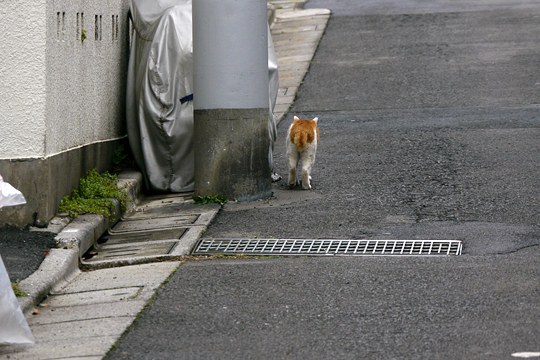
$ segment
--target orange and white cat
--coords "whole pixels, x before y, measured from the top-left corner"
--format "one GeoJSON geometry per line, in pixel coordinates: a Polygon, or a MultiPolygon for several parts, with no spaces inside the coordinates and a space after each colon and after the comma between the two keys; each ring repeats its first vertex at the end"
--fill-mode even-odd
{"type": "Polygon", "coordinates": [[[311,189],[311,170],[315,161],[317,146],[319,139],[318,118],[311,119],[300,119],[295,115],[293,121],[289,128],[286,143],[287,154],[289,165],[289,171],[288,184],[291,189],[297,185],[297,166],[300,159],[302,162],[302,168],[301,179],[303,189],[311,189]]]}

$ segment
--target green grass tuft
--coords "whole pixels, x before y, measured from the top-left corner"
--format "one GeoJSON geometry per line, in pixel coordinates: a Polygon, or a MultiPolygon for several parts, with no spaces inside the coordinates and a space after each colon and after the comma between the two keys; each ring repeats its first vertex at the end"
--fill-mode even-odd
{"type": "Polygon", "coordinates": [[[12,288],[16,297],[27,297],[28,295],[28,294],[20,289],[19,286],[18,282],[14,282],[16,283],[11,283],[12,288]]]}
{"type": "Polygon", "coordinates": [[[118,179],[116,175],[109,174],[107,172],[100,174],[94,168],[88,172],[86,177],[81,179],[79,188],[74,190],[70,196],[65,196],[62,200],[59,207],[60,212],[66,213],[71,217],[75,217],[82,214],[96,214],[105,216],[108,220],[112,222],[116,221],[114,209],[115,209],[115,199],[119,200],[122,212],[126,209],[127,201],[127,194],[118,188],[117,183],[118,179]]]}
{"type": "Polygon", "coordinates": [[[222,205],[225,204],[228,200],[229,199],[225,196],[219,195],[212,195],[208,196],[197,196],[193,197],[194,202],[198,204],[209,204],[214,203],[222,205]]]}

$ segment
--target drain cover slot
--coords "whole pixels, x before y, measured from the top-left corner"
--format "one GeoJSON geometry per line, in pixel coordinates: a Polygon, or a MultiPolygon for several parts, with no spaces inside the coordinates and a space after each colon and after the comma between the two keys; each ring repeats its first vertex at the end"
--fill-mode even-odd
{"type": "Polygon", "coordinates": [[[96,255],[88,259],[85,259],[85,263],[90,264],[94,262],[113,259],[113,260],[117,260],[128,257],[141,256],[148,256],[165,255],[170,253],[176,244],[176,242],[170,241],[171,242],[151,243],[153,242],[143,243],[106,246],[99,250],[96,255]]]}
{"type": "Polygon", "coordinates": [[[132,243],[154,241],[161,240],[165,240],[180,239],[183,234],[187,231],[187,228],[175,228],[175,229],[152,231],[142,232],[126,232],[118,234],[111,234],[105,233],[98,241],[99,245],[104,243],[108,245],[119,244],[128,244],[132,243]]]}
{"type": "Polygon", "coordinates": [[[458,240],[354,240],[332,239],[238,239],[204,238],[199,241],[192,255],[225,254],[270,255],[333,255],[374,256],[399,255],[403,256],[436,255],[442,256],[451,255],[461,255],[462,247],[462,242],[458,240]]]}
{"type": "Polygon", "coordinates": [[[130,232],[161,230],[182,227],[193,224],[197,220],[198,216],[196,215],[179,215],[174,217],[164,218],[134,219],[136,220],[125,219],[117,224],[112,229],[108,230],[110,234],[118,234],[130,232]]]}

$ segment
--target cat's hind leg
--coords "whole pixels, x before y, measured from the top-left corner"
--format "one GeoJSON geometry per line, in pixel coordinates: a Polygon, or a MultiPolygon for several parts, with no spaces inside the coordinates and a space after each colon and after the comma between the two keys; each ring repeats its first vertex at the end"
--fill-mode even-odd
{"type": "Polygon", "coordinates": [[[296,186],[297,182],[296,171],[298,163],[298,152],[293,150],[288,153],[289,167],[289,171],[288,184],[289,188],[293,188],[296,186]]]}
{"type": "Polygon", "coordinates": [[[311,188],[311,178],[309,170],[308,170],[304,168],[302,170],[302,188],[305,190],[310,190],[311,188]]]}
{"type": "Polygon", "coordinates": [[[313,151],[305,151],[302,155],[302,188],[306,190],[310,190],[311,188],[311,171],[315,158],[313,151]]]}

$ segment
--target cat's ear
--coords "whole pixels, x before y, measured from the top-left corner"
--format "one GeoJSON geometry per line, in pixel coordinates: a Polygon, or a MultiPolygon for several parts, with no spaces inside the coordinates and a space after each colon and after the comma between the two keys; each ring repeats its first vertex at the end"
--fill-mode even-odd
{"type": "Polygon", "coordinates": [[[313,121],[318,122],[318,117],[315,117],[313,120],[313,121]]]}
{"type": "Polygon", "coordinates": [[[296,116],[294,116],[293,120],[295,121],[299,121],[300,119],[296,116]]]}

